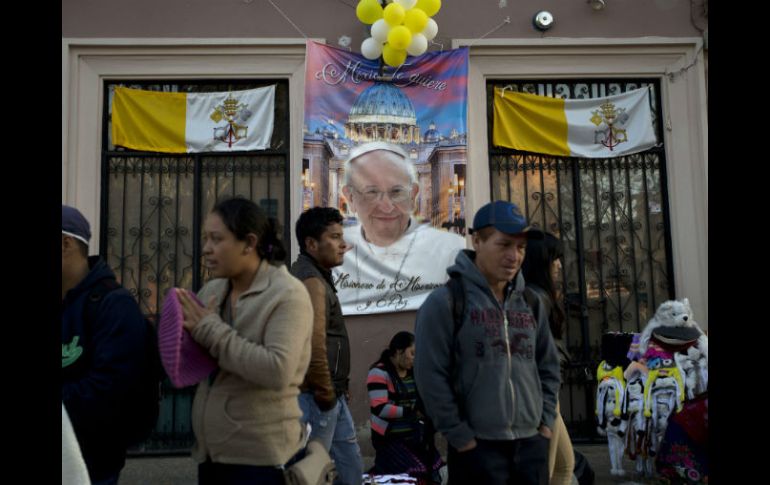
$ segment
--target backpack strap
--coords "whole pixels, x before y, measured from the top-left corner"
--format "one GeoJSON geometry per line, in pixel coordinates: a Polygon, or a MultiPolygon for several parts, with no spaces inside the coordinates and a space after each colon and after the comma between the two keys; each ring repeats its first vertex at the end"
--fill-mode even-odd
{"type": "MultiPolygon", "coordinates": [[[[449,290],[450,296],[450,307],[452,311],[453,326],[452,341],[450,352],[451,365],[450,363],[452,387],[458,397],[461,393],[459,387],[459,370],[457,364],[460,348],[458,338],[459,331],[463,324],[463,317],[465,309],[465,300],[464,287],[461,275],[453,272],[446,284],[449,290]]],[[[464,407],[460,399],[458,402],[460,414],[464,416],[464,407]]]]}
{"type": "Polygon", "coordinates": [[[525,287],[523,294],[525,301],[532,311],[535,320],[535,324],[538,324],[540,300],[539,296],[529,287],[525,287]]]}
{"type": "Polygon", "coordinates": [[[101,302],[108,293],[121,287],[114,278],[103,278],[91,289],[86,299],[83,312],[83,320],[90,329],[96,320],[98,312],[101,302]]]}
{"type": "Polygon", "coordinates": [[[456,340],[458,333],[463,324],[463,317],[465,309],[465,301],[464,286],[460,275],[453,272],[446,284],[450,291],[451,305],[453,320],[453,342],[456,340]]]}

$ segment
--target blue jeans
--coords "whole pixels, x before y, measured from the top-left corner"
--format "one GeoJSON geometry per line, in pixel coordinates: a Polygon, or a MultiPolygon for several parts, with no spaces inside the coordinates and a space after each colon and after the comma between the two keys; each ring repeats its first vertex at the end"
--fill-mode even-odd
{"type": "Polygon", "coordinates": [[[360,485],[362,480],[363,464],[354,424],[344,396],[338,397],[336,405],[329,411],[321,411],[315,402],[312,393],[303,392],[299,396],[299,404],[303,413],[302,422],[311,424],[312,428],[310,438],[319,440],[329,452],[336,465],[338,477],[335,481],[335,485],[360,485]]]}

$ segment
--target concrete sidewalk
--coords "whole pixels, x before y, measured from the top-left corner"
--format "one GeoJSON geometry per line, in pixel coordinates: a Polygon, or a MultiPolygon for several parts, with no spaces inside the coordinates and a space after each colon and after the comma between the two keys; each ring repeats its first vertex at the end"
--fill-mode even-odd
{"type": "MultiPolygon", "coordinates": [[[[120,478],[119,485],[197,485],[197,467],[191,458],[184,456],[178,457],[147,457],[129,458],[120,478]]],[[[582,453],[588,460],[596,474],[596,485],[610,484],[615,485],[637,485],[658,483],[652,480],[641,480],[633,477],[633,464],[629,459],[625,460],[626,477],[618,478],[611,476],[609,472],[609,457],[606,445],[575,445],[576,449],[582,453]]],[[[372,465],[373,457],[364,457],[365,469],[372,465]]]]}

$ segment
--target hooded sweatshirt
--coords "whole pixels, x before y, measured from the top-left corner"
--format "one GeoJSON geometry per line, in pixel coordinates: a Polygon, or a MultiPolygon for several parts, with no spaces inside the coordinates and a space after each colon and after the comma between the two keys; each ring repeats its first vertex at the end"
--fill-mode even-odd
{"type": "Polygon", "coordinates": [[[465,292],[465,306],[462,325],[457,334],[457,348],[453,342],[454,327],[450,289],[445,286],[434,290],[419,310],[416,319],[415,339],[416,345],[414,370],[418,389],[424,400],[428,415],[454,448],[462,448],[474,438],[490,440],[511,440],[535,436],[541,423],[552,428],[560,380],[559,361],[542,302],[535,318],[524,297],[525,282],[520,271],[506,288],[502,306],[494,295],[486,279],[474,263],[475,251],[465,250],[457,255],[455,263],[446,270],[450,274],[460,274],[465,292]]]}
{"type": "Polygon", "coordinates": [[[116,473],[124,466],[127,443],[125,437],[130,415],[135,404],[132,399],[139,391],[144,370],[147,326],[137,303],[126,289],[118,288],[107,293],[99,303],[95,321],[87,323],[84,316],[85,307],[90,294],[104,280],[115,280],[115,275],[102,258],[93,256],[88,259],[90,271],[83,280],[66,294],[61,307],[62,371],[62,399],[70,418],[92,481],[98,481],[116,473]]]}

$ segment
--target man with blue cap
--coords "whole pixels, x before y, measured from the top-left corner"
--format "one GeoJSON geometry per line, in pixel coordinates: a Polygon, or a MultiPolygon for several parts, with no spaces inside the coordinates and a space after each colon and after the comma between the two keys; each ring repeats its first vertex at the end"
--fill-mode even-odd
{"type": "Polygon", "coordinates": [[[451,280],[446,286],[435,289],[418,311],[416,325],[415,379],[429,416],[448,441],[449,484],[482,483],[492,485],[548,483],[547,453],[560,382],[559,360],[543,305],[537,297],[525,290],[525,281],[520,271],[529,237],[543,237],[539,231],[531,232],[526,220],[516,205],[505,201],[495,201],[482,206],[475,215],[471,229],[473,250],[462,250],[447,271],[451,280]]]}
{"type": "Polygon", "coordinates": [[[149,375],[146,353],[153,350],[147,348],[149,328],[136,302],[129,292],[117,283],[114,274],[103,259],[97,256],[88,257],[88,247],[91,236],[90,225],[83,215],[73,207],[62,205],[62,300],[61,304],[62,370],[62,401],[70,418],[87,467],[91,483],[95,485],[117,484],[120,472],[124,465],[127,446],[134,444],[131,437],[136,428],[133,419],[141,409],[136,399],[143,394],[145,378],[149,375]]]}

